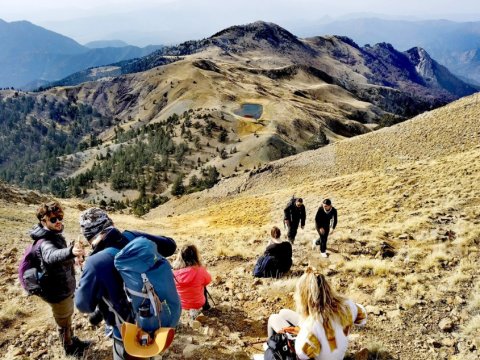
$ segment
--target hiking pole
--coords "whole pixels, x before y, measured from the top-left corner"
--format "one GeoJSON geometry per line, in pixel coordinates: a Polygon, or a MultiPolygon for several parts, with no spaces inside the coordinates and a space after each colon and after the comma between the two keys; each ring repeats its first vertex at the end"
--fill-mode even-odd
{"type": "Polygon", "coordinates": [[[210,299],[212,302],[215,307],[216,305],[216,304],[213,298],[210,293],[205,286],[205,291],[207,295],[210,299]]]}

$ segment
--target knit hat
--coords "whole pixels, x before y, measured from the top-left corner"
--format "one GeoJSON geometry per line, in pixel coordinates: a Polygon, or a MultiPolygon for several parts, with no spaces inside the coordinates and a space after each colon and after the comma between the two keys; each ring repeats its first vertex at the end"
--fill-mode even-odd
{"type": "Polygon", "coordinates": [[[87,240],[89,241],[95,236],[108,227],[113,225],[113,221],[107,214],[105,211],[99,208],[89,208],[80,214],[79,222],[80,224],[82,233],[87,240]]]}

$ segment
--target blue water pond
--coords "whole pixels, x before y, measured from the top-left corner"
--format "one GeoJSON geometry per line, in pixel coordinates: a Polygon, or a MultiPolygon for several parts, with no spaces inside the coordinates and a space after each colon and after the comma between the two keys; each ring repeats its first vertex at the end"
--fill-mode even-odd
{"type": "Polygon", "coordinates": [[[259,104],[247,103],[243,103],[245,104],[242,104],[240,109],[235,110],[234,113],[239,116],[250,118],[258,119],[262,116],[263,110],[263,106],[259,104]]]}

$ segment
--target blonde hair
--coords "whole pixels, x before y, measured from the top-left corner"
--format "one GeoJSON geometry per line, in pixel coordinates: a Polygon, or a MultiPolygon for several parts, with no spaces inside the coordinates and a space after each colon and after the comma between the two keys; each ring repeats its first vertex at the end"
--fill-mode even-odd
{"type": "Polygon", "coordinates": [[[323,274],[319,273],[309,266],[296,284],[295,299],[297,311],[302,318],[313,317],[315,320],[323,322],[323,327],[327,333],[333,329],[332,324],[332,320],[338,320],[343,327],[350,325],[351,321],[350,311],[346,303],[346,299],[342,296],[337,294],[330,286],[323,274]]]}
{"type": "Polygon", "coordinates": [[[177,255],[177,257],[172,266],[175,270],[184,268],[192,266],[202,266],[199,255],[197,247],[194,245],[184,245],[180,251],[177,255]]]}

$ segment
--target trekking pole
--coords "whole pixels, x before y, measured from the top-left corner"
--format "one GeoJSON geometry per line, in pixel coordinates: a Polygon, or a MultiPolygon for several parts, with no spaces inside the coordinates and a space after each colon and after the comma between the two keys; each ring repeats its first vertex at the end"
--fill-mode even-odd
{"type": "Polygon", "coordinates": [[[213,298],[210,293],[205,286],[205,290],[207,294],[207,295],[210,299],[212,302],[215,307],[216,305],[216,304],[213,298]]]}

